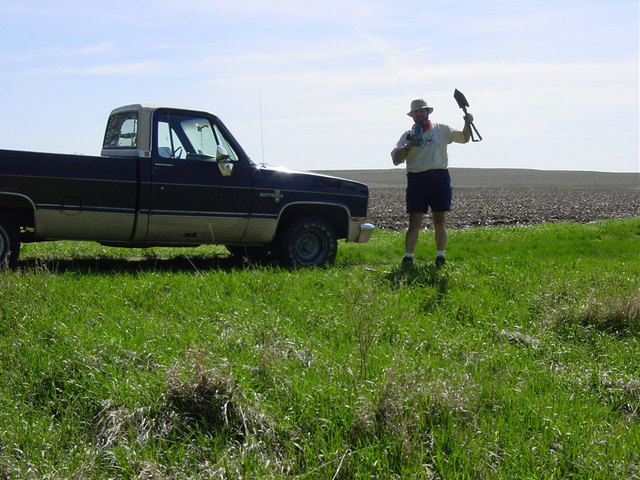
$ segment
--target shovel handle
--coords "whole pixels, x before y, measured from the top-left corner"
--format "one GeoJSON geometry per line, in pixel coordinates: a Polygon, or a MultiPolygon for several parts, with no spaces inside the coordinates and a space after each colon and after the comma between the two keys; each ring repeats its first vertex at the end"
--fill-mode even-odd
{"type": "Polygon", "coordinates": [[[471,122],[470,125],[472,129],[471,134],[471,138],[473,142],[478,142],[482,140],[482,137],[475,126],[473,122],[471,122]],[[474,130],[476,134],[478,138],[479,139],[475,139],[473,134],[474,130]]]}
{"type": "MultiPolygon", "coordinates": [[[[478,142],[482,140],[482,137],[479,132],[475,126],[473,122],[469,122],[470,128],[471,140],[474,142],[478,142]],[[474,131],[478,138],[476,139],[474,136],[474,131]]],[[[467,116],[467,111],[466,107],[462,107],[463,111],[467,116]]]]}

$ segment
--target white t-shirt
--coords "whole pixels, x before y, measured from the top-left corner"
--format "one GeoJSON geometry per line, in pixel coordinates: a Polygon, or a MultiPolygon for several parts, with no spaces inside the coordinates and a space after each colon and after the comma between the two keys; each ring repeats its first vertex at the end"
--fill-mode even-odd
{"type": "MultiPolygon", "coordinates": [[[[414,146],[408,153],[406,160],[406,170],[409,172],[420,172],[435,169],[444,169],[448,168],[448,161],[447,146],[451,143],[466,143],[464,135],[462,131],[454,130],[447,125],[431,122],[431,127],[423,133],[424,146],[414,146]]],[[[407,145],[408,141],[407,136],[413,134],[413,130],[407,130],[401,137],[397,143],[397,148],[402,148],[407,145]]]]}

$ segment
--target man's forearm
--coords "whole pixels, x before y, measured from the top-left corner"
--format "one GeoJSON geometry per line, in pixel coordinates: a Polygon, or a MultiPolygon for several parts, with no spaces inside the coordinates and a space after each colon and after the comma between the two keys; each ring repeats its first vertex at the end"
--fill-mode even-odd
{"type": "Polygon", "coordinates": [[[469,142],[469,141],[471,137],[471,127],[469,122],[465,122],[464,128],[463,129],[463,133],[465,141],[465,143],[469,142]]]}
{"type": "Polygon", "coordinates": [[[406,159],[408,154],[408,150],[406,148],[402,147],[396,147],[392,152],[391,157],[392,155],[392,160],[394,165],[399,165],[403,163],[406,159]]]}

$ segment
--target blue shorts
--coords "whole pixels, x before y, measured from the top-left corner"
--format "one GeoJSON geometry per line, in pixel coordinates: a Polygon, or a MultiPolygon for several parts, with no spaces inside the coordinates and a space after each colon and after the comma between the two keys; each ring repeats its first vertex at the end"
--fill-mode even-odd
{"type": "Polygon", "coordinates": [[[407,213],[426,213],[430,207],[433,212],[451,212],[452,191],[450,175],[448,169],[440,169],[414,173],[411,172],[407,173],[406,205],[407,209],[407,213]]]}

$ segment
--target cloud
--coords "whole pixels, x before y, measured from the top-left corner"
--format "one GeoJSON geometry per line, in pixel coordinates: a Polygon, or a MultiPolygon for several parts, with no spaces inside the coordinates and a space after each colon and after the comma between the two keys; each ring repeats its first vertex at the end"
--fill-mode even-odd
{"type": "MultiPolygon", "coordinates": [[[[231,2],[227,0],[191,0],[181,4],[180,8],[186,11],[214,12],[231,15],[242,15],[256,17],[265,17],[279,22],[285,19],[312,20],[316,22],[330,21],[334,22],[354,24],[360,23],[366,19],[371,21],[383,15],[389,6],[384,2],[373,0],[326,0],[322,2],[291,2],[291,0],[271,0],[267,2],[260,0],[253,0],[241,2],[231,2]]],[[[156,3],[163,4],[165,8],[171,8],[175,3],[171,0],[156,3]]]]}
{"type": "Polygon", "coordinates": [[[69,49],[53,46],[34,51],[21,51],[6,53],[8,52],[0,53],[0,62],[14,62],[18,63],[39,62],[50,59],[54,59],[77,57],[84,57],[99,56],[114,53],[117,47],[114,41],[106,41],[69,49]]]}
{"type": "Polygon", "coordinates": [[[42,57],[53,58],[67,57],[88,56],[102,55],[112,53],[116,50],[116,44],[112,40],[91,45],[81,46],[71,49],[67,49],[59,47],[51,47],[34,53],[34,55],[42,57]]]}
{"type": "Polygon", "coordinates": [[[102,65],[91,67],[86,71],[87,74],[94,75],[140,75],[161,73],[166,70],[166,63],[161,61],[144,61],[142,62],[138,62],[109,65],[102,65]]]}
{"type": "MultiPolygon", "coordinates": [[[[213,68],[201,63],[196,67],[204,77],[209,76],[201,84],[221,88],[256,90],[263,89],[286,90],[290,92],[303,91],[325,92],[354,91],[371,91],[383,88],[397,91],[400,84],[405,91],[434,91],[449,85],[462,84],[481,89],[490,89],[508,92],[529,89],[561,88],[572,89],[587,85],[597,86],[632,84],[637,76],[638,64],[627,62],[597,63],[514,63],[492,62],[434,64],[412,63],[399,58],[394,61],[396,68],[391,70],[382,62],[372,62],[354,66],[346,62],[327,68],[322,60],[317,64],[309,57],[293,52],[287,58],[300,58],[299,62],[285,62],[283,69],[282,59],[252,53],[246,56],[238,56],[221,60],[225,68],[213,68]]],[[[316,53],[314,58],[325,58],[320,54],[316,53]]]]}
{"type": "Polygon", "coordinates": [[[137,75],[158,74],[166,71],[166,63],[161,61],[144,61],[140,62],[136,62],[117,64],[110,64],[80,67],[58,66],[46,67],[29,71],[28,73],[34,75],[97,75],[101,76],[112,75],[137,75]]]}

